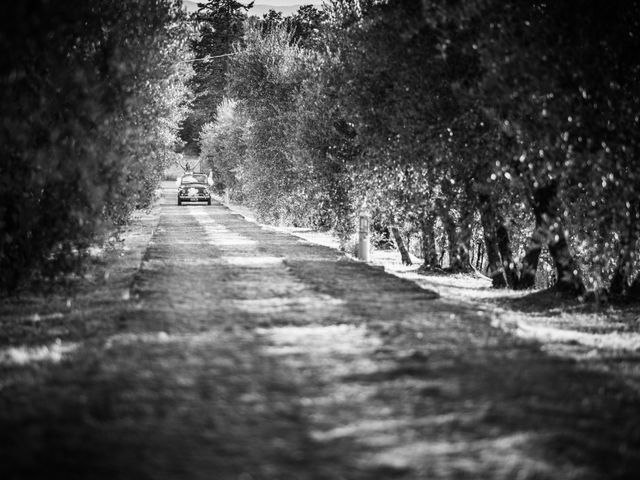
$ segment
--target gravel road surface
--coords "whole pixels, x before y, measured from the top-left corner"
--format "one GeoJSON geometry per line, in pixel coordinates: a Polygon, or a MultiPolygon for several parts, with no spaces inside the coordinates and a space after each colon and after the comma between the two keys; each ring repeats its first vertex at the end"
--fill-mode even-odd
{"type": "MultiPolygon", "coordinates": [[[[142,259],[138,269],[118,269],[79,291],[72,306],[38,305],[44,316],[26,317],[15,304],[2,306],[3,326],[15,325],[13,337],[3,340],[0,358],[0,477],[4,479],[43,478],[90,479],[371,479],[561,479],[640,478],[640,412],[638,394],[612,375],[585,370],[575,363],[545,354],[535,342],[518,339],[492,326],[489,312],[438,297],[432,292],[373,267],[344,257],[340,252],[253,224],[219,204],[178,206],[168,183],[154,221],[145,224],[151,235],[138,248],[142,259]]],[[[109,256],[99,272],[106,272],[120,260],[109,256]]]]}

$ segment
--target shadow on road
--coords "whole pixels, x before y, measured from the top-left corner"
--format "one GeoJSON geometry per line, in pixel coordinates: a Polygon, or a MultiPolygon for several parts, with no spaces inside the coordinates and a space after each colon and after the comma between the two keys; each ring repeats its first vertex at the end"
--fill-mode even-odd
{"type": "MultiPolygon", "coordinates": [[[[137,274],[125,269],[77,295],[75,309],[36,320],[10,302],[3,304],[3,329],[13,320],[14,338],[4,341],[0,365],[0,478],[11,479],[62,476],[67,478],[322,479],[560,479],[631,478],[640,470],[640,417],[638,395],[611,373],[588,371],[576,363],[547,355],[534,343],[520,340],[492,327],[486,312],[436,295],[375,268],[342,258],[337,252],[250,224],[221,206],[184,209],[170,204],[167,198],[137,274]]],[[[58,308],[59,299],[49,304],[50,313],[58,308]]]]}

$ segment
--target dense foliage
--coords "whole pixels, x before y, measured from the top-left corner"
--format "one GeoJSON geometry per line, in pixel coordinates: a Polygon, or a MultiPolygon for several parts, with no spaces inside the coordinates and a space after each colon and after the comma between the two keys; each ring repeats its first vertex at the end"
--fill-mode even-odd
{"type": "Polygon", "coordinates": [[[126,221],[133,208],[149,204],[163,170],[173,159],[178,125],[184,114],[185,79],[191,69],[183,60],[188,56],[187,39],[179,3],[155,0],[130,1],[98,0],[77,3],[38,0],[30,2],[13,2],[5,6],[0,37],[0,239],[0,288],[15,288],[19,281],[35,273],[51,275],[77,267],[88,245],[109,227],[126,221]]]}
{"type": "Polygon", "coordinates": [[[246,5],[235,0],[209,0],[198,4],[200,8],[191,15],[190,21],[195,34],[190,43],[194,58],[193,63],[194,75],[188,82],[192,95],[191,108],[181,127],[180,135],[185,144],[185,152],[190,153],[199,152],[198,138],[202,125],[215,119],[217,105],[223,100],[229,56],[232,51],[232,46],[242,40],[247,13],[253,4],[246,5]]]}
{"type": "Polygon", "coordinates": [[[242,183],[243,194],[263,218],[276,222],[287,218],[291,220],[304,216],[304,208],[310,197],[304,186],[305,169],[291,152],[290,140],[293,126],[291,113],[295,111],[295,100],[301,82],[307,75],[307,62],[304,51],[291,43],[291,37],[286,29],[274,27],[269,34],[263,36],[259,28],[250,25],[245,35],[245,47],[238,50],[231,61],[228,88],[230,95],[238,101],[239,111],[248,121],[244,139],[247,151],[237,171],[242,183]]]}
{"type": "MultiPolygon", "coordinates": [[[[234,105],[236,145],[219,122],[203,130],[202,143],[224,156],[217,142],[236,153],[223,183],[239,192],[272,221],[285,215],[289,221],[330,227],[345,239],[353,232],[356,213],[368,209],[381,230],[392,229],[400,246],[406,232],[420,235],[424,267],[459,271],[479,267],[492,276],[494,285],[525,289],[546,280],[563,290],[582,295],[587,289],[630,297],[639,291],[640,171],[637,158],[640,133],[640,2],[609,3],[599,0],[574,0],[566,2],[424,1],[332,0],[321,17],[306,11],[305,18],[314,18],[311,39],[297,38],[293,22],[272,14],[245,31],[242,43],[238,43],[227,74],[227,105],[234,105]],[[541,262],[552,269],[540,271],[541,262]]],[[[213,166],[224,163],[213,155],[213,166]]]]}

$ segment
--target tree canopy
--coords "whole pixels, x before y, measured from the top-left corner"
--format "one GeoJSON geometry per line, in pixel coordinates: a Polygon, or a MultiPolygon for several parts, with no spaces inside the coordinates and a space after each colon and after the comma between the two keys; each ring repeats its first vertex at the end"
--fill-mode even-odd
{"type": "Polygon", "coordinates": [[[581,295],[587,289],[627,296],[638,289],[639,170],[637,160],[640,54],[637,31],[640,9],[636,0],[613,5],[597,0],[574,0],[563,3],[479,1],[464,2],[428,1],[424,2],[332,0],[321,15],[300,10],[297,22],[313,24],[311,40],[296,39],[290,21],[275,15],[265,16],[263,28],[251,29],[237,45],[228,73],[226,95],[244,112],[246,156],[237,158],[237,172],[260,171],[258,184],[245,177],[233,186],[265,209],[298,206],[291,220],[329,226],[346,238],[353,230],[354,216],[364,208],[374,213],[377,223],[421,234],[425,268],[469,269],[476,244],[482,242],[483,260],[475,263],[493,278],[495,286],[530,287],[546,278],[558,288],[581,295]],[[550,276],[539,269],[540,261],[553,267],[550,276]]]}

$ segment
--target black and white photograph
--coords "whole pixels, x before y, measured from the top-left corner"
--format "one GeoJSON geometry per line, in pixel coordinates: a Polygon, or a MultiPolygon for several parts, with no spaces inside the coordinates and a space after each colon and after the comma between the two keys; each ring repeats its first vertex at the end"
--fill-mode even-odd
{"type": "Polygon", "coordinates": [[[640,480],[640,0],[11,0],[3,3],[0,16],[0,480],[640,480]]]}

